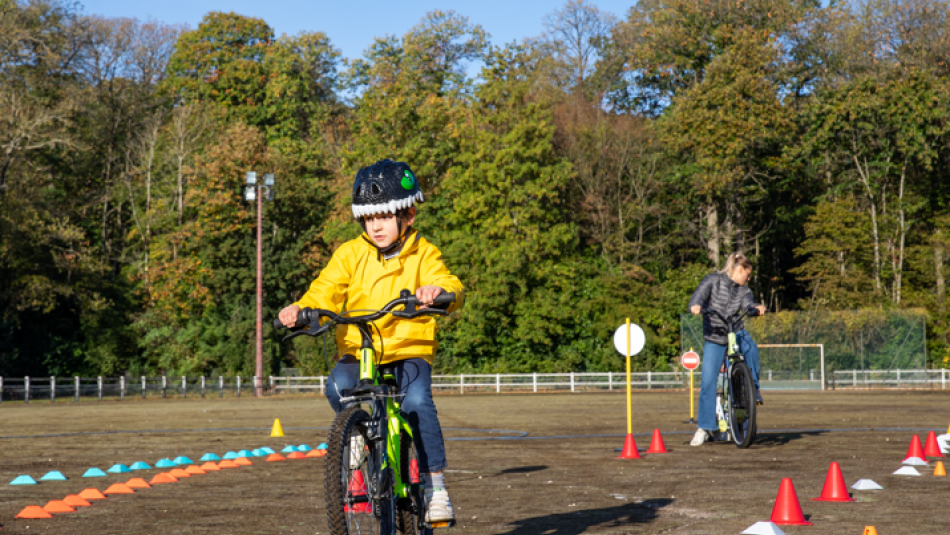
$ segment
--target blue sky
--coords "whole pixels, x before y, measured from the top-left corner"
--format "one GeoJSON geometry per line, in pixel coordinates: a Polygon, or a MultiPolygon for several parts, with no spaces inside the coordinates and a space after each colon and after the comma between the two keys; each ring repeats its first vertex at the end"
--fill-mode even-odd
{"type": "MultiPolygon", "coordinates": [[[[344,1],[256,0],[167,0],[156,2],[137,2],[126,0],[84,0],[84,13],[116,17],[133,17],[142,20],[153,18],[166,23],[185,23],[195,28],[204,14],[210,11],[232,11],[245,15],[263,18],[278,34],[295,34],[301,31],[321,31],[327,34],[336,47],[341,49],[344,57],[359,58],[376,36],[401,35],[418,22],[426,12],[437,9],[452,10],[469,17],[471,21],[482,26],[490,34],[492,43],[503,44],[514,40],[540,35],[543,31],[543,16],[563,6],[566,0],[483,0],[472,2],[445,0],[355,1],[351,3],[344,1]]],[[[634,1],[600,0],[592,3],[622,19],[634,1]]]]}

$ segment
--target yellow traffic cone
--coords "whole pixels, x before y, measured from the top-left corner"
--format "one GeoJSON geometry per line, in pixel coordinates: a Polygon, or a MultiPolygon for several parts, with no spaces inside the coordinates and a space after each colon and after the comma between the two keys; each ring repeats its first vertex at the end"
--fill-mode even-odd
{"type": "Polygon", "coordinates": [[[947,476],[947,473],[943,464],[942,461],[938,461],[935,466],[934,474],[932,475],[937,476],[947,476]]]}
{"type": "Polygon", "coordinates": [[[275,419],[270,436],[271,437],[283,437],[284,435],[282,427],[279,419],[275,419]]]}
{"type": "Polygon", "coordinates": [[[878,533],[875,527],[873,526],[866,526],[863,535],[878,535],[878,533]]]}

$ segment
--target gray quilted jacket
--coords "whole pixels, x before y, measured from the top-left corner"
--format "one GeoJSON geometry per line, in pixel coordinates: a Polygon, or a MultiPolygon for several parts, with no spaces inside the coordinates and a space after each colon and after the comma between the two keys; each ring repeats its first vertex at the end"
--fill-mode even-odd
{"type": "MultiPolygon", "coordinates": [[[[728,318],[740,310],[746,310],[755,305],[752,291],[746,286],[741,286],[735,283],[727,274],[715,273],[704,277],[690,299],[689,308],[698,304],[705,310],[713,310],[728,318]]],[[[727,343],[728,326],[719,318],[712,315],[703,317],[703,332],[705,341],[723,345],[727,343]]],[[[736,327],[737,331],[745,328],[741,321],[736,327]]]]}

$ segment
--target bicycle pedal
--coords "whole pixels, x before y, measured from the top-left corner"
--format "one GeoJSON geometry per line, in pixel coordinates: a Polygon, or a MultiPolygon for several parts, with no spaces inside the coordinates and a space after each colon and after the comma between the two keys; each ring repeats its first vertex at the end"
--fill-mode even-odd
{"type": "Polygon", "coordinates": [[[425,523],[425,527],[429,529],[434,529],[456,527],[456,522],[453,518],[453,520],[441,522],[425,523]]]}

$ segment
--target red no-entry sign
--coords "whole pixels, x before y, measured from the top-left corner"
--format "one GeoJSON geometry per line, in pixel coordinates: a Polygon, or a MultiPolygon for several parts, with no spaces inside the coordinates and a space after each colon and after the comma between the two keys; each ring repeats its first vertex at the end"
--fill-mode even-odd
{"type": "Polygon", "coordinates": [[[700,359],[697,353],[690,351],[684,353],[681,359],[681,363],[683,367],[689,370],[694,370],[698,367],[700,363],[700,359]]]}

